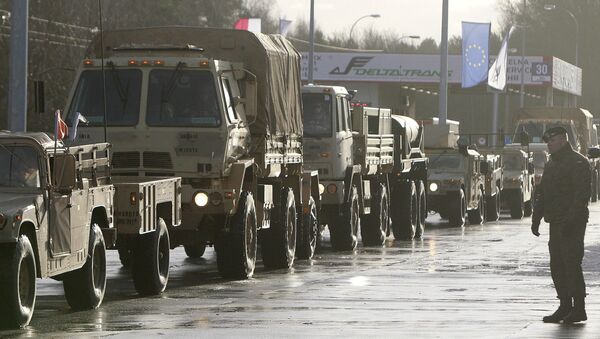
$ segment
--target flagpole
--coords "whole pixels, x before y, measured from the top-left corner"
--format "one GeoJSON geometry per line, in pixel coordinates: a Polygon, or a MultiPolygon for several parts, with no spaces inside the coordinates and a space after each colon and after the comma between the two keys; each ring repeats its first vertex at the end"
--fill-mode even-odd
{"type": "Polygon", "coordinates": [[[104,132],[104,142],[107,142],[107,104],[106,83],[104,61],[104,54],[103,33],[102,10],[101,0],[98,0],[99,16],[100,43],[101,69],[103,88],[103,106],[104,122],[103,126],[104,132]]]}
{"type": "Polygon", "coordinates": [[[442,33],[440,45],[440,71],[439,102],[439,124],[444,126],[447,122],[447,108],[448,86],[448,11],[448,0],[443,0],[442,17],[442,33]]]}

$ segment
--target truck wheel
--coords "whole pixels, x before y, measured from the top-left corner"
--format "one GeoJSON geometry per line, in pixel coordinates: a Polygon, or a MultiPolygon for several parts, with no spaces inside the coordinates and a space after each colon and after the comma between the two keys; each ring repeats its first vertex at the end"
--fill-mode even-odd
{"type": "Polygon", "coordinates": [[[0,250],[0,325],[3,327],[14,328],[23,327],[29,324],[33,314],[36,297],[36,265],[34,252],[31,244],[27,236],[23,234],[19,236],[15,244],[0,250]]]}
{"type": "Polygon", "coordinates": [[[279,209],[279,217],[276,222],[271,224],[271,228],[264,231],[261,243],[261,253],[264,266],[269,269],[284,268],[290,268],[293,264],[296,248],[296,234],[297,220],[295,200],[293,192],[291,188],[284,188],[281,193],[281,204],[275,207],[279,209]]]}
{"type": "Polygon", "coordinates": [[[71,308],[78,310],[94,309],[100,305],[104,297],[106,285],[106,248],[102,233],[98,224],[94,223],[91,226],[88,254],[87,260],[83,267],[75,271],[65,274],[63,281],[63,286],[66,299],[71,308]]]}
{"type": "Polygon", "coordinates": [[[461,227],[465,224],[466,204],[465,192],[461,189],[457,192],[459,193],[451,194],[449,198],[450,202],[449,203],[452,207],[448,215],[449,225],[456,227],[461,227]]]}
{"type": "Polygon", "coordinates": [[[362,241],[365,246],[382,246],[385,242],[390,223],[389,210],[389,201],[387,188],[384,184],[380,184],[376,192],[374,192],[374,196],[371,213],[365,216],[366,222],[362,223],[360,231],[361,231],[362,241]]]}
{"type": "Polygon", "coordinates": [[[499,219],[500,203],[500,193],[499,189],[495,196],[487,197],[486,209],[487,207],[486,220],[487,221],[496,221],[499,219]]]}
{"type": "Polygon", "coordinates": [[[510,207],[510,212],[511,218],[515,219],[519,219],[523,218],[524,214],[524,204],[523,193],[521,189],[515,192],[512,192],[512,194],[509,205],[510,207]]]}
{"type": "Polygon", "coordinates": [[[316,203],[311,195],[308,204],[308,208],[306,212],[303,211],[302,220],[302,225],[298,228],[297,239],[297,243],[296,256],[300,259],[310,259],[313,257],[316,247],[319,228],[316,203]]]}
{"type": "Polygon", "coordinates": [[[357,238],[358,230],[360,227],[360,210],[358,194],[356,186],[353,186],[351,192],[350,201],[343,205],[342,216],[331,222],[330,233],[332,248],[338,251],[350,251],[355,249],[358,243],[357,238]]]}
{"type": "Polygon", "coordinates": [[[137,292],[142,295],[154,295],[162,293],[166,288],[169,276],[170,250],[170,240],[166,224],[162,218],[158,218],[157,223],[157,228],[152,233],[143,234],[138,237],[137,245],[133,254],[133,265],[132,269],[134,286],[137,292]]]}
{"type": "Polygon", "coordinates": [[[218,269],[220,274],[223,278],[234,279],[248,279],[252,277],[255,269],[257,249],[257,219],[255,205],[252,194],[244,190],[239,198],[238,207],[235,215],[231,218],[230,229],[228,233],[222,232],[216,244],[218,269]]]}
{"type": "Polygon", "coordinates": [[[187,256],[190,258],[194,259],[202,257],[205,252],[206,247],[206,243],[204,241],[196,243],[184,245],[184,249],[187,256]]]}
{"type": "Polygon", "coordinates": [[[392,229],[394,234],[394,238],[400,240],[412,240],[416,231],[416,225],[418,221],[418,207],[416,187],[415,182],[408,180],[401,183],[396,184],[394,188],[394,194],[392,195],[396,201],[394,204],[394,208],[391,209],[392,221],[392,229]]]}
{"type": "Polygon", "coordinates": [[[426,194],[425,187],[423,181],[419,180],[416,185],[417,189],[417,203],[418,217],[415,229],[415,233],[414,238],[420,239],[423,236],[425,224],[425,220],[427,216],[426,194]]]}
{"type": "Polygon", "coordinates": [[[480,189],[480,196],[477,209],[469,211],[468,211],[467,215],[468,215],[469,224],[476,225],[478,225],[482,224],[485,218],[484,215],[485,210],[484,201],[484,196],[482,191],[480,189]]]}

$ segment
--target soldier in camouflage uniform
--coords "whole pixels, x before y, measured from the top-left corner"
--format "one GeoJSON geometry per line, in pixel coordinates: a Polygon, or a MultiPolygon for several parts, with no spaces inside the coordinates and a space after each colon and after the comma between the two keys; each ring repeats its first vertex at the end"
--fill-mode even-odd
{"type": "Polygon", "coordinates": [[[550,161],[546,164],[540,185],[537,187],[531,229],[534,235],[539,236],[539,226],[542,218],[550,224],[550,236],[549,245],[551,274],[560,304],[559,308],[552,314],[543,318],[544,322],[559,323],[557,322],[572,323],[587,320],[584,303],[586,294],[584,279],[581,266],[584,253],[584,237],[589,214],[587,205],[590,198],[591,188],[591,171],[588,158],[573,150],[568,141],[566,129],[560,127],[554,127],[544,132],[544,140],[547,144],[550,155],[550,161]]]}

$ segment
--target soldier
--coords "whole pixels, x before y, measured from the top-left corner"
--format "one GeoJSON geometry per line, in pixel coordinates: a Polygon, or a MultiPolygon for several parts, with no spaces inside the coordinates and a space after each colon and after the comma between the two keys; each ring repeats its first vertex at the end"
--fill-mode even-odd
{"type": "Polygon", "coordinates": [[[543,318],[543,322],[556,323],[573,323],[587,320],[585,309],[585,284],[581,266],[584,253],[584,237],[589,214],[587,206],[590,198],[591,184],[591,170],[587,158],[572,149],[567,137],[567,131],[561,127],[554,127],[544,132],[543,139],[547,145],[551,160],[546,164],[540,185],[536,191],[536,195],[531,229],[534,236],[539,236],[539,226],[542,218],[550,224],[550,236],[549,245],[551,274],[560,304],[559,308],[552,314],[543,318]]]}

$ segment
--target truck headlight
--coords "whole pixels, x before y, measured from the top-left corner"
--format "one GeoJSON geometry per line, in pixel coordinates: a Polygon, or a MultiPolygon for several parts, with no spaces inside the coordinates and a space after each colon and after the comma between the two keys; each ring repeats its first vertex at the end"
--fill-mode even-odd
{"type": "Polygon", "coordinates": [[[323,184],[319,183],[319,194],[323,194],[325,191],[325,186],[323,184]]]}
{"type": "Polygon", "coordinates": [[[202,207],[206,206],[209,200],[209,199],[208,195],[204,192],[196,192],[193,198],[194,202],[198,207],[202,207]]]}
{"type": "Polygon", "coordinates": [[[430,182],[429,188],[431,192],[436,192],[438,190],[438,186],[437,183],[433,182],[431,184],[430,182]]]}
{"type": "Polygon", "coordinates": [[[2,213],[0,213],[0,230],[4,228],[6,224],[6,216],[2,213]]]}

